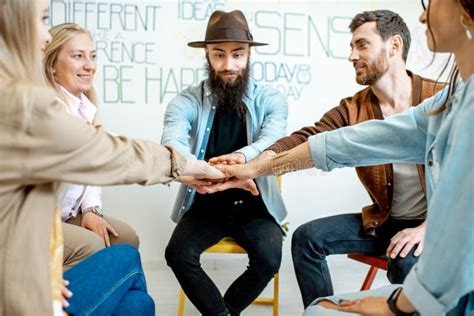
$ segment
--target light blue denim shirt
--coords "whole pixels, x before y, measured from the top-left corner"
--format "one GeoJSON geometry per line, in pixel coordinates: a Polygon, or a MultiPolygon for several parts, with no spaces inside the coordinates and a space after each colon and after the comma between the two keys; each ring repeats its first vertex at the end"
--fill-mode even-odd
{"type": "Polygon", "coordinates": [[[451,107],[438,115],[430,114],[441,105],[447,96],[447,88],[409,111],[383,120],[372,120],[358,125],[316,135],[308,139],[315,165],[322,170],[330,170],[335,168],[386,164],[387,163],[424,163],[426,167],[426,175],[428,206],[427,225],[423,252],[418,262],[411,271],[404,282],[404,290],[408,298],[422,315],[443,315],[456,306],[459,299],[469,293],[472,300],[474,288],[474,167],[474,75],[471,75],[464,84],[460,83],[453,97],[451,107]]]}
{"type": "MultiPolygon", "coordinates": [[[[189,156],[193,156],[199,159],[204,159],[210,133],[212,128],[216,107],[211,104],[211,93],[206,81],[202,81],[199,85],[188,88],[171,100],[165,112],[164,127],[161,143],[165,145],[170,145],[183,154],[189,156]]],[[[287,100],[277,90],[257,84],[254,80],[250,80],[246,95],[243,100],[247,109],[246,120],[248,145],[236,151],[245,155],[247,161],[251,160],[276,141],[286,135],[288,108],[287,100]]],[[[287,213],[274,176],[256,178],[256,183],[263,200],[269,212],[279,223],[285,218],[287,213]]],[[[171,217],[173,221],[178,222],[189,209],[194,199],[195,190],[190,187],[181,185],[171,217]]]]}

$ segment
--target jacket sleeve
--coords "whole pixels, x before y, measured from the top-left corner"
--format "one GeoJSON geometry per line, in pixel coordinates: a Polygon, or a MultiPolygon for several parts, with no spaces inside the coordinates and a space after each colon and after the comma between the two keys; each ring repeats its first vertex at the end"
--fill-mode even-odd
{"type": "Polygon", "coordinates": [[[198,117],[198,111],[197,107],[200,101],[193,95],[188,90],[176,96],[171,100],[166,109],[164,119],[164,126],[161,140],[161,144],[171,146],[184,155],[194,157],[191,150],[191,135],[192,133],[194,120],[198,117]]]}
{"type": "MultiPolygon", "coordinates": [[[[429,204],[424,250],[417,263],[412,269],[404,281],[404,291],[411,302],[422,315],[443,315],[455,307],[461,298],[471,292],[471,301],[474,293],[474,213],[473,209],[474,201],[474,170],[472,166],[472,160],[474,141],[472,137],[474,130],[472,123],[474,116],[474,93],[470,98],[463,104],[465,110],[457,115],[457,119],[452,121],[447,143],[448,149],[444,151],[438,177],[429,204]]],[[[427,166],[428,172],[435,173],[434,167],[427,166]]]]}
{"type": "Polygon", "coordinates": [[[137,183],[145,185],[157,183],[165,183],[177,178],[184,168],[186,159],[170,147],[162,146],[150,141],[140,140],[131,140],[125,137],[116,137],[109,134],[100,127],[95,127],[83,122],[67,113],[57,100],[47,92],[45,96],[38,95],[32,114],[22,140],[18,145],[18,150],[27,153],[26,166],[22,172],[24,181],[29,184],[56,181],[82,184],[105,185],[137,183]]]}
{"type": "Polygon", "coordinates": [[[418,106],[398,115],[391,116],[384,120],[371,120],[352,126],[341,128],[337,130],[318,134],[308,139],[313,160],[317,168],[325,171],[329,171],[335,168],[379,165],[391,163],[410,163],[423,164],[425,159],[426,138],[428,131],[428,123],[432,110],[438,107],[445,98],[448,90],[444,89],[438,94],[426,100],[418,106]]]}
{"type": "Polygon", "coordinates": [[[291,149],[307,141],[309,137],[322,132],[334,130],[342,127],[349,126],[349,116],[347,107],[343,103],[343,99],[340,105],[325,113],[322,118],[311,126],[304,127],[299,130],[294,132],[289,136],[282,138],[266,149],[271,150],[277,153],[291,149]]]}
{"type": "Polygon", "coordinates": [[[265,91],[261,98],[254,102],[262,102],[259,106],[263,106],[265,109],[265,114],[262,125],[260,127],[256,140],[249,145],[236,151],[244,154],[246,161],[252,160],[267,148],[271,144],[286,134],[288,111],[288,104],[286,98],[276,89],[265,88],[265,91]]]}

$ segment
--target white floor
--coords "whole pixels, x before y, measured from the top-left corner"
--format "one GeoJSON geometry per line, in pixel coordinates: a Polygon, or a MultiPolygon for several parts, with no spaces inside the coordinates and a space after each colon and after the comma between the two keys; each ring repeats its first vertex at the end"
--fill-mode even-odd
{"type": "MultiPolygon", "coordinates": [[[[156,304],[156,315],[165,316],[177,315],[177,308],[179,285],[170,269],[162,262],[145,262],[144,265],[149,291],[156,304]]],[[[204,254],[202,260],[203,267],[224,293],[226,288],[243,270],[247,263],[246,255],[204,254]]],[[[349,259],[345,256],[331,256],[328,260],[333,281],[333,285],[336,293],[357,291],[360,287],[368,270],[368,266],[349,259]]],[[[279,315],[286,316],[301,315],[303,311],[302,303],[292,265],[291,258],[285,257],[280,272],[280,294],[279,315]]],[[[243,315],[254,316],[272,315],[272,307],[253,305],[244,310],[243,315]]],[[[388,284],[384,271],[379,271],[373,287],[377,287],[388,284]]],[[[201,315],[187,299],[186,304],[185,315],[201,315]]],[[[272,290],[272,284],[262,294],[270,294],[272,290]]]]}

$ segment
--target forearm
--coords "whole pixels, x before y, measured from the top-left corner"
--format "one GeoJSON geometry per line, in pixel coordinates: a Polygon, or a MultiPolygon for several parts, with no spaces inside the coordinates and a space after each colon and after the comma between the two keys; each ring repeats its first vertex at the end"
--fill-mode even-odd
{"type": "Polygon", "coordinates": [[[281,175],[286,173],[315,167],[313,160],[312,160],[310,148],[308,143],[303,143],[290,150],[277,154],[272,151],[265,151],[262,157],[258,158],[251,162],[255,171],[255,177],[270,175],[281,175]]]}

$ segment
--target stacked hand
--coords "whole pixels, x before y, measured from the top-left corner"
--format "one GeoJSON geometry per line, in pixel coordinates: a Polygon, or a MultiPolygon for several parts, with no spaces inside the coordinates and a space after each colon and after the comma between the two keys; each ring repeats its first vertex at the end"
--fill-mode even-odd
{"type": "Polygon", "coordinates": [[[256,166],[254,162],[245,164],[245,156],[240,153],[231,153],[222,156],[211,158],[208,163],[201,160],[188,160],[189,167],[193,169],[193,172],[189,172],[179,178],[179,182],[192,187],[198,192],[202,194],[209,193],[213,193],[234,188],[239,188],[251,192],[254,196],[259,194],[256,184],[252,179],[256,173],[253,169],[256,166]],[[198,168],[202,172],[197,172],[198,168]]]}

